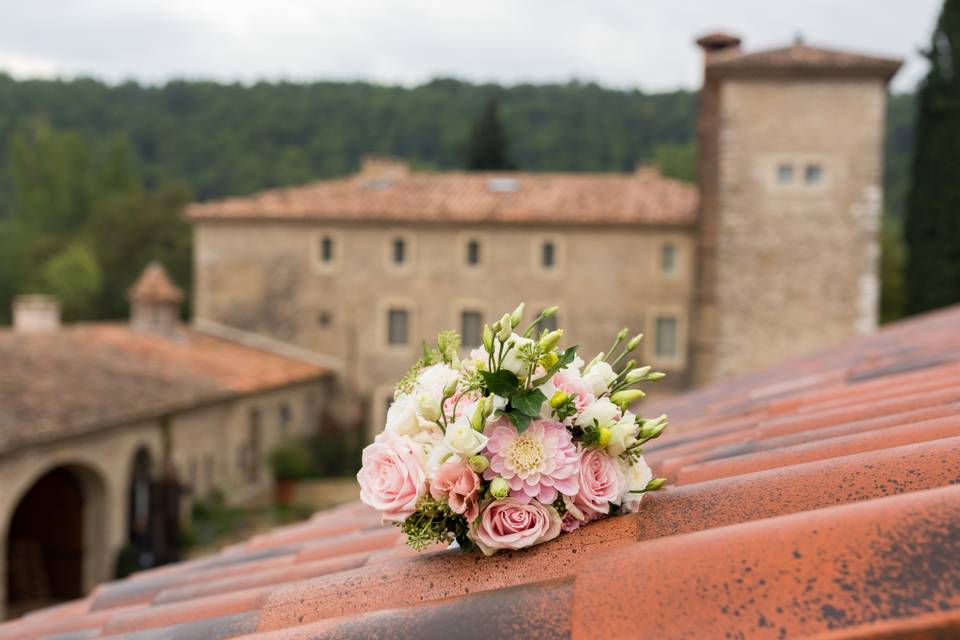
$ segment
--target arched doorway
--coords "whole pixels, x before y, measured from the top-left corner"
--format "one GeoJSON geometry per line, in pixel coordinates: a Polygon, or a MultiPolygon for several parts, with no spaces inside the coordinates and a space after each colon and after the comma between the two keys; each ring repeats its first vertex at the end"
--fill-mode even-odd
{"type": "Polygon", "coordinates": [[[89,531],[84,518],[85,498],[84,483],[74,470],[67,467],[57,467],[39,478],[20,500],[10,520],[7,539],[7,583],[8,615],[25,611],[54,602],[80,597],[84,591],[84,564],[85,534],[89,531]]]}

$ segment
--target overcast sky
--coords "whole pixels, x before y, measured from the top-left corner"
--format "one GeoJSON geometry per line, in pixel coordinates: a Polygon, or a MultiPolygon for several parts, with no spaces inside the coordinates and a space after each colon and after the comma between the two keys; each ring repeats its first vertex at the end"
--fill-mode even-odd
{"type": "Polygon", "coordinates": [[[706,31],[724,29],[743,36],[748,50],[784,44],[800,33],[810,43],[901,57],[908,62],[893,84],[896,90],[912,89],[926,68],[917,50],[927,46],[942,0],[567,0],[266,0],[0,0],[0,68],[21,77],[90,75],[112,81],[130,79],[156,83],[174,77],[251,81],[261,79],[361,79],[412,85],[443,75],[476,81],[523,82],[591,80],[608,86],[656,91],[698,86],[701,59],[691,40],[706,31]]]}

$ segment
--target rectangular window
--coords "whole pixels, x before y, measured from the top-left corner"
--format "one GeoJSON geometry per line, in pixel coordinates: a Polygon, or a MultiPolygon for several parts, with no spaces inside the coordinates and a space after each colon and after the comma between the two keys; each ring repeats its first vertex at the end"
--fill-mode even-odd
{"type": "Polygon", "coordinates": [[[408,344],[408,311],[403,309],[390,309],[388,312],[388,345],[404,345],[408,344]]]}
{"type": "Polygon", "coordinates": [[[661,316],[656,318],[656,330],[655,353],[657,357],[664,358],[674,358],[678,355],[677,334],[677,322],[676,318],[667,316],[661,316]]]}
{"type": "Polygon", "coordinates": [[[323,236],[320,241],[319,253],[321,262],[326,263],[331,263],[334,258],[334,246],[333,239],[329,236],[323,236]]]}
{"type": "Polygon", "coordinates": [[[555,257],[556,249],[554,243],[551,241],[545,241],[542,246],[542,266],[549,269],[555,266],[555,257]]]}
{"type": "Polygon", "coordinates": [[[784,163],[778,166],[777,171],[777,180],[780,185],[787,185],[792,183],[794,179],[794,168],[792,164],[784,163]]]}
{"type": "Polygon", "coordinates": [[[404,263],[406,260],[406,242],[401,238],[397,238],[393,240],[393,247],[392,258],[394,263],[399,265],[404,263]]]}
{"type": "Polygon", "coordinates": [[[661,249],[661,271],[664,273],[672,273],[675,271],[676,263],[676,248],[671,244],[664,244],[661,249]]]}
{"type": "Polygon", "coordinates": [[[476,311],[463,311],[461,314],[461,333],[462,345],[465,347],[477,347],[481,345],[482,329],[483,325],[482,314],[476,311]]]}
{"type": "Polygon", "coordinates": [[[289,404],[283,402],[278,409],[278,423],[280,427],[280,432],[283,437],[287,437],[292,419],[292,413],[289,404]]]}
{"type": "Polygon", "coordinates": [[[479,265],[481,258],[481,250],[479,241],[475,240],[471,240],[467,242],[466,253],[466,260],[468,265],[472,266],[479,265]]]}
{"type": "Polygon", "coordinates": [[[806,165],[805,172],[805,182],[809,185],[815,185],[822,182],[823,174],[823,170],[821,165],[814,163],[806,165]]]}

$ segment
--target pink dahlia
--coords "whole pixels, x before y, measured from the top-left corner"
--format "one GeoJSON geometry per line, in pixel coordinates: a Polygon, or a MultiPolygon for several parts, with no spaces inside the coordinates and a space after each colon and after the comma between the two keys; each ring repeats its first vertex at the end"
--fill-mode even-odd
{"type": "Polygon", "coordinates": [[[532,421],[523,433],[519,433],[511,423],[503,419],[488,426],[487,432],[490,438],[486,448],[491,464],[484,473],[484,478],[489,480],[499,475],[507,481],[511,489],[511,496],[523,500],[534,498],[545,504],[551,504],[559,494],[576,495],[579,488],[578,455],[570,433],[562,423],[546,420],[532,421]]]}

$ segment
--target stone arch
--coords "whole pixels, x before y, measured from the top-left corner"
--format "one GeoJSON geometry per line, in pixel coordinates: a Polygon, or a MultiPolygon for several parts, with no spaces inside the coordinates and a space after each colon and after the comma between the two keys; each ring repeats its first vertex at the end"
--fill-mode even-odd
{"type": "Polygon", "coordinates": [[[102,559],[102,542],[104,538],[107,506],[106,484],[102,475],[89,466],[74,463],[54,465],[39,473],[22,491],[8,517],[3,553],[6,564],[5,588],[7,613],[18,613],[51,603],[83,596],[90,584],[90,578],[97,569],[96,563],[102,559]]]}

